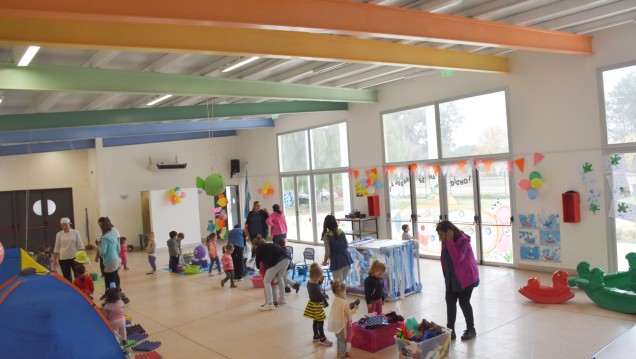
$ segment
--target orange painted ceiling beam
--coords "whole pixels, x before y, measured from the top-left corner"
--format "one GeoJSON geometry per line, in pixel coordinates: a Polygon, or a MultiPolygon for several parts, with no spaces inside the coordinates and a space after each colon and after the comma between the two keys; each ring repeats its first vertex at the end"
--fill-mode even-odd
{"type": "Polygon", "coordinates": [[[572,54],[592,54],[591,36],[580,35],[469,18],[336,0],[190,0],[184,3],[168,0],[118,0],[96,1],[58,0],[0,0],[0,14],[7,16],[101,20],[120,22],[150,22],[170,24],[216,26],[301,31],[360,36],[373,36],[386,38],[420,40],[572,54]]]}

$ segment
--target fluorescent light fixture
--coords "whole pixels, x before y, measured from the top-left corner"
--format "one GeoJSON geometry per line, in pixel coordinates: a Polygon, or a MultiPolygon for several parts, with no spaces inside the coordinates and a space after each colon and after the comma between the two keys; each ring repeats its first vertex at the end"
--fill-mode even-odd
{"type": "Polygon", "coordinates": [[[4,99],[4,96],[0,96],[0,105],[3,101],[4,99]]]}
{"type": "Polygon", "coordinates": [[[147,106],[151,106],[156,104],[169,98],[173,96],[172,94],[168,94],[157,98],[146,104],[147,106]]]}
{"type": "Polygon", "coordinates": [[[18,63],[17,66],[22,67],[29,65],[29,64],[35,56],[41,47],[37,46],[29,46],[18,63]]]}
{"type": "Polygon", "coordinates": [[[256,56],[255,57],[251,57],[238,62],[233,65],[222,70],[223,73],[231,71],[242,66],[254,61],[260,58],[261,57],[256,56]]]}

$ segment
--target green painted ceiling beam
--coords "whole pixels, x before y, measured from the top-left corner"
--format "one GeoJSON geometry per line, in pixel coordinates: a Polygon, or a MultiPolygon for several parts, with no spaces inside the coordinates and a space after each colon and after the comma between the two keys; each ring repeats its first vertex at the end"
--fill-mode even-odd
{"type": "Polygon", "coordinates": [[[377,91],[368,90],[270,82],[185,75],[86,68],[78,68],[47,66],[38,66],[18,67],[11,63],[0,63],[0,90],[25,90],[112,93],[130,93],[154,95],[169,94],[180,96],[200,96],[241,97],[350,102],[377,102],[377,91]]]}
{"type": "Polygon", "coordinates": [[[348,110],[348,104],[344,102],[290,101],[285,102],[231,104],[164,107],[152,108],[145,108],[67,112],[28,114],[0,115],[0,131],[12,131],[46,129],[107,125],[151,123],[200,119],[205,119],[217,117],[232,117],[327,111],[348,110]]]}

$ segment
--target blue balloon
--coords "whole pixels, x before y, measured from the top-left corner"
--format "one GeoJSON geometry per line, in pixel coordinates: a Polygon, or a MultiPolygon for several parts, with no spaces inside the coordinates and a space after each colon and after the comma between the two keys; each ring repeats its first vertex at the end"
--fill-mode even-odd
{"type": "Polygon", "coordinates": [[[367,179],[366,178],[362,178],[358,180],[360,181],[359,182],[362,187],[366,187],[367,186],[366,183],[367,179]]]}
{"type": "Polygon", "coordinates": [[[528,190],[528,198],[531,200],[535,200],[537,198],[538,194],[537,190],[532,188],[533,189],[528,190]]]}
{"type": "Polygon", "coordinates": [[[381,181],[375,181],[374,184],[375,188],[379,189],[382,188],[383,184],[381,181]]]}

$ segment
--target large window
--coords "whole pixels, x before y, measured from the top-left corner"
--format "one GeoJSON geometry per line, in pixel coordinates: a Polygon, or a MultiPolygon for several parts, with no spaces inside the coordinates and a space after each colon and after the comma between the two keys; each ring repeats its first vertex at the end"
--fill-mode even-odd
{"type": "MultiPolygon", "coordinates": [[[[333,214],[338,218],[343,218],[344,214],[351,213],[351,199],[348,169],[349,164],[348,155],[347,126],[345,122],[326,126],[284,134],[278,136],[279,168],[285,206],[285,214],[288,225],[287,239],[293,240],[318,243],[323,223],[324,217],[329,214],[333,214]]],[[[343,229],[347,230],[346,225],[343,221],[343,229]]]]}
{"type": "Polygon", "coordinates": [[[390,163],[406,161],[415,161],[422,160],[433,159],[438,158],[436,137],[435,114],[435,110],[434,106],[426,106],[407,110],[385,114],[382,119],[383,123],[386,162],[390,163]]]}
{"type": "Polygon", "coordinates": [[[636,65],[603,71],[602,75],[607,145],[606,160],[624,165],[611,166],[611,173],[608,177],[609,183],[610,208],[609,213],[613,229],[616,252],[615,263],[610,263],[610,268],[625,271],[629,269],[629,264],[625,257],[629,252],[636,252],[636,218],[630,208],[634,207],[636,203],[634,192],[636,187],[636,65]],[[622,188],[632,189],[625,192],[622,188]]]}
{"type": "Polygon", "coordinates": [[[442,158],[448,158],[508,153],[508,131],[505,96],[503,91],[441,103],[439,106],[442,158]]]}
{"type": "Polygon", "coordinates": [[[402,224],[409,224],[413,237],[418,240],[421,255],[428,257],[439,257],[441,246],[434,228],[440,219],[449,219],[474,239],[475,254],[482,263],[511,264],[513,260],[512,230],[510,220],[510,179],[505,169],[510,158],[506,98],[506,93],[501,91],[433,104],[416,108],[388,113],[382,116],[385,162],[387,169],[389,228],[392,238],[400,237],[402,224]]]}
{"type": "Polygon", "coordinates": [[[608,144],[615,144],[636,143],[636,66],[626,67],[605,71],[602,74],[605,111],[607,138],[608,144]]]}

